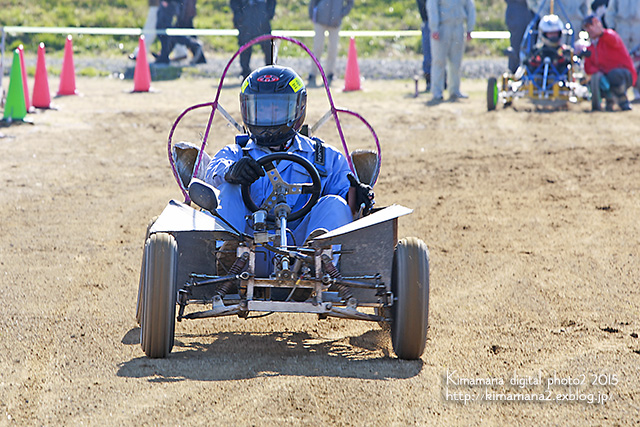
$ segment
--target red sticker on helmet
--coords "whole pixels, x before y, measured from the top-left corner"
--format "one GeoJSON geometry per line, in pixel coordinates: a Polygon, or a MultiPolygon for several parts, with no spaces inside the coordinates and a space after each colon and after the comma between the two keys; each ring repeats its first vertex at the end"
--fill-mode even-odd
{"type": "Polygon", "coordinates": [[[279,77],[274,75],[267,74],[257,78],[257,81],[260,82],[264,82],[268,83],[271,82],[275,82],[279,81],[279,77]]]}

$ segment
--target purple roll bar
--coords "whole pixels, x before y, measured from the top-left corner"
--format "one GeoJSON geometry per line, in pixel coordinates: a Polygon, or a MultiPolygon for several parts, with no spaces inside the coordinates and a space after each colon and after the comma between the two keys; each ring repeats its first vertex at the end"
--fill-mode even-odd
{"type": "MultiPolygon", "coordinates": [[[[331,110],[342,144],[345,156],[352,172],[357,176],[338,116],[338,113],[345,113],[353,116],[362,121],[371,133],[375,141],[377,152],[378,165],[381,165],[381,149],[378,137],[373,128],[361,115],[346,109],[339,109],[335,107],[326,76],[322,67],[319,61],[306,45],[295,39],[283,36],[263,35],[252,40],[239,48],[229,61],[223,71],[216,93],[214,101],[205,103],[197,104],[187,108],[177,117],[171,128],[168,138],[168,155],[174,176],[185,198],[185,203],[190,203],[190,197],[180,178],[171,152],[173,136],[178,124],[187,113],[196,109],[206,107],[212,107],[209,117],[197,160],[194,168],[193,175],[196,175],[199,169],[204,150],[206,146],[209,134],[217,108],[224,80],[231,65],[237,56],[244,51],[254,45],[266,40],[271,40],[278,39],[288,41],[297,45],[303,49],[312,59],[318,68],[324,84],[331,110]]],[[[378,175],[376,175],[373,184],[377,181],[378,175]]]]}

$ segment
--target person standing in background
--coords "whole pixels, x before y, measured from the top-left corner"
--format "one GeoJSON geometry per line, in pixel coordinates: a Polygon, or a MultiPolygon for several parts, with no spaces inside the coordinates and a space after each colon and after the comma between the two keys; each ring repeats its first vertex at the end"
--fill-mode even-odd
{"type": "Polygon", "coordinates": [[[505,0],[507,4],[505,15],[505,21],[510,33],[510,48],[508,61],[510,73],[515,73],[520,63],[520,49],[525,30],[533,18],[534,15],[527,5],[526,0],[505,0]]]}
{"type": "MultiPolygon", "coordinates": [[[[165,34],[158,34],[161,44],[161,51],[156,60],[156,64],[168,64],[170,61],[169,55],[176,44],[181,44],[186,45],[193,55],[191,63],[193,65],[205,62],[202,47],[199,41],[194,36],[169,36],[165,34]]],[[[169,28],[173,28],[178,24],[173,21],[178,19],[182,12],[183,4],[183,0],[161,0],[159,5],[157,22],[156,27],[159,30],[165,30],[169,28]]]]}
{"type": "MultiPolygon", "coordinates": [[[[197,0],[183,0],[181,9],[176,21],[176,28],[195,28],[193,21],[197,13],[197,0]]],[[[173,47],[171,60],[178,61],[187,58],[187,46],[177,43],[173,47]]],[[[199,63],[207,63],[204,55],[199,63]]]]}
{"type": "MultiPolygon", "coordinates": [[[[156,38],[156,34],[155,29],[156,29],[157,17],[159,5],[159,0],[149,0],[148,4],[149,6],[147,17],[142,32],[145,37],[145,45],[147,53],[149,53],[152,45],[156,38]]],[[[139,48],[136,46],[133,52],[129,55],[129,59],[136,60],[137,58],[139,48]]]]}
{"type": "MultiPolygon", "coordinates": [[[[275,14],[276,0],[230,0],[230,4],[233,14],[233,25],[238,31],[238,45],[242,46],[258,36],[271,34],[271,27],[270,22],[273,18],[275,14]]],[[[253,46],[240,53],[240,61],[242,77],[244,80],[251,72],[250,62],[253,46]]],[[[265,64],[268,65],[272,63],[271,41],[267,40],[260,43],[260,46],[265,56],[265,64]]]]}
{"type": "MultiPolygon", "coordinates": [[[[315,32],[313,48],[313,53],[319,60],[324,52],[325,32],[329,33],[328,42],[327,58],[323,65],[325,71],[327,76],[329,86],[334,78],[336,60],[337,60],[339,41],[339,33],[343,18],[350,12],[354,4],[354,0],[310,0],[309,5],[309,16],[313,23],[315,32]]],[[[309,77],[308,85],[313,88],[316,84],[316,66],[314,62],[309,77]]]]}
{"type": "MultiPolygon", "coordinates": [[[[583,20],[590,12],[589,0],[555,0],[553,14],[558,15],[563,22],[569,21],[574,34],[574,41],[576,40],[581,29],[583,20]]],[[[532,11],[542,16],[551,14],[550,10],[551,0],[547,0],[541,11],[540,9],[545,0],[527,0],[527,4],[532,11]]],[[[638,0],[630,0],[634,2],[638,0]]]]}
{"type": "Polygon", "coordinates": [[[430,33],[428,15],[426,8],[426,4],[427,0],[416,0],[421,18],[423,23],[421,27],[422,39],[423,60],[422,65],[423,73],[426,83],[426,88],[425,92],[429,92],[431,89],[431,50],[430,33]]]}
{"type": "Polygon", "coordinates": [[[449,67],[448,75],[450,79],[448,83],[450,99],[467,98],[460,90],[460,72],[465,43],[465,33],[467,41],[471,39],[471,32],[474,28],[476,15],[474,0],[427,0],[427,11],[429,18],[429,26],[431,33],[431,42],[432,64],[431,70],[433,101],[442,101],[445,82],[445,71],[448,61],[449,67]]]}

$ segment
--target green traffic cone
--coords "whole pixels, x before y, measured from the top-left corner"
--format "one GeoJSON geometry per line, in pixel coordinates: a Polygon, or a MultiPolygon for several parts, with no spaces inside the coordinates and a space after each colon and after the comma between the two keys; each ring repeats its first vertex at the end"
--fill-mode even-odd
{"type": "Polygon", "coordinates": [[[27,113],[25,102],[19,51],[15,49],[13,57],[13,61],[10,76],[10,81],[5,106],[3,119],[8,121],[17,120],[22,120],[26,117],[27,113]]]}

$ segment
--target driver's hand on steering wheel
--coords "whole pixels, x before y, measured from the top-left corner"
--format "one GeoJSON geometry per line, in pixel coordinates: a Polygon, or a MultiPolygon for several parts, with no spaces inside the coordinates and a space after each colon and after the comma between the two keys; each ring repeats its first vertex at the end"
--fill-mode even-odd
{"type": "Polygon", "coordinates": [[[228,182],[232,184],[237,184],[247,186],[252,184],[261,177],[265,176],[265,173],[262,167],[251,157],[243,157],[231,165],[227,171],[224,178],[228,182]]]}

